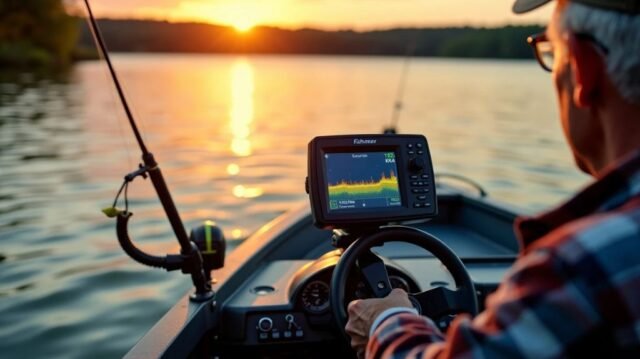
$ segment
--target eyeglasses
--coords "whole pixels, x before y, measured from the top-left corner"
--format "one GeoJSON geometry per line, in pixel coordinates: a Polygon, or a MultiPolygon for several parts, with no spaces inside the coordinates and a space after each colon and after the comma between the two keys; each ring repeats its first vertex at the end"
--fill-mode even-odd
{"type": "MultiPolygon", "coordinates": [[[[546,33],[541,33],[528,37],[527,42],[533,49],[535,57],[542,68],[548,72],[552,72],[554,61],[554,51],[552,43],[547,37],[546,33]]],[[[574,35],[577,39],[591,41],[605,56],[609,52],[608,48],[591,35],[584,33],[578,33],[574,35]]]]}

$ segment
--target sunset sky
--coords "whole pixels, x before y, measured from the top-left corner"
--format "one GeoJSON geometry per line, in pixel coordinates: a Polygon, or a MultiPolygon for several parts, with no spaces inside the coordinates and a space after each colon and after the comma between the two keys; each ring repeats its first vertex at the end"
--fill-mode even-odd
{"type": "Polygon", "coordinates": [[[513,0],[91,0],[96,15],[100,17],[165,19],[171,21],[197,21],[228,25],[241,29],[247,29],[256,25],[271,25],[289,28],[312,27],[328,29],[341,29],[350,28],[361,30],[402,26],[488,25],[501,25],[509,23],[545,23],[553,6],[548,6],[542,10],[523,16],[513,16],[510,10],[513,0]]]}

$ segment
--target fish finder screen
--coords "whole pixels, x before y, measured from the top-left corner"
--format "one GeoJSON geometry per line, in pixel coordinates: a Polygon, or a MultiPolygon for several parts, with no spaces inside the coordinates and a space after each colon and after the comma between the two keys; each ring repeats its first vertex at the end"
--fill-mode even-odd
{"type": "Polygon", "coordinates": [[[397,175],[396,154],[392,152],[360,152],[356,153],[328,153],[324,155],[325,160],[329,211],[353,210],[362,209],[397,207],[402,205],[397,175]]]}

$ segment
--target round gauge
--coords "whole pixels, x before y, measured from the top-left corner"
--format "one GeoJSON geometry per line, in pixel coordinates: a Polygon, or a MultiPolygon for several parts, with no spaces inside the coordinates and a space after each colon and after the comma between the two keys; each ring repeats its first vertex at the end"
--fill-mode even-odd
{"type": "Polygon", "coordinates": [[[408,282],[403,278],[399,276],[394,275],[390,275],[389,278],[390,283],[392,288],[398,288],[403,290],[408,293],[410,292],[410,287],[408,282]]]}
{"type": "Polygon", "coordinates": [[[303,290],[301,297],[304,308],[308,311],[312,313],[319,313],[323,312],[329,308],[329,293],[330,289],[328,284],[322,281],[313,281],[306,285],[303,290]]]}

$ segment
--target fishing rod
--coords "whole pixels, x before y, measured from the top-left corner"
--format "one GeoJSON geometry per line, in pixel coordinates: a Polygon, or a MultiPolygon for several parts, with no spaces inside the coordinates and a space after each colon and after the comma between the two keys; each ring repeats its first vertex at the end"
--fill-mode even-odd
{"type": "Polygon", "coordinates": [[[383,132],[386,134],[397,134],[397,128],[400,118],[401,112],[404,106],[403,102],[406,85],[406,82],[412,58],[417,46],[417,35],[407,46],[405,57],[396,95],[396,100],[394,104],[392,115],[391,123],[389,127],[384,128],[383,132]]]}
{"type": "Polygon", "coordinates": [[[136,261],[149,266],[163,268],[169,271],[179,269],[186,274],[190,274],[196,290],[191,299],[195,301],[205,301],[213,297],[211,286],[210,270],[219,268],[223,265],[224,251],[224,244],[220,244],[220,236],[223,243],[224,241],[221,231],[213,231],[210,221],[201,229],[194,230],[189,238],[161,171],[156,160],[145,144],[129,106],[125,96],[100,30],[88,0],[84,0],[88,13],[89,26],[95,41],[106,62],[112,79],[132,130],[142,153],[142,163],[137,170],[126,175],[112,206],[103,210],[108,217],[117,217],[117,231],[118,239],[124,251],[136,261]],[[147,254],[136,247],[131,240],[128,234],[128,222],[132,214],[128,209],[127,189],[129,183],[139,176],[150,179],[181,248],[179,255],[156,256],[147,254]],[[125,210],[116,209],[117,200],[124,190],[125,210]],[[212,246],[212,232],[218,241],[212,246]],[[214,251],[211,247],[215,247],[222,250],[214,251]]]}

